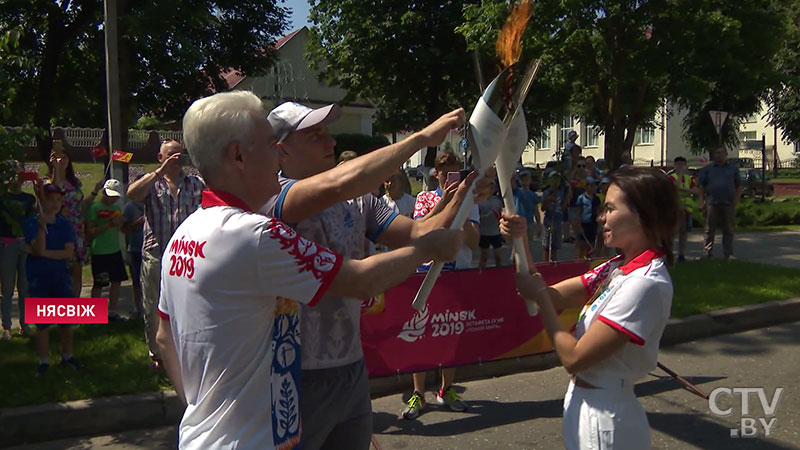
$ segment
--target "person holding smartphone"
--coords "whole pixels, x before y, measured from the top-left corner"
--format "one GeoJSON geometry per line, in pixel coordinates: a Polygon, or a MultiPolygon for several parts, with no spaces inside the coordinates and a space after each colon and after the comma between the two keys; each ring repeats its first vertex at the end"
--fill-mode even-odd
{"type": "MultiPolygon", "coordinates": [[[[440,186],[434,191],[424,191],[418,194],[414,211],[414,218],[419,219],[430,213],[436,206],[446,192],[459,184],[462,163],[453,152],[443,152],[436,157],[434,168],[434,174],[440,186]]],[[[480,236],[480,212],[477,204],[472,207],[463,228],[466,235],[464,245],[455,260],[445,264],[444,270],[452,270],[467,269],[472,267],[472,251],[478,247],[480,236]]],[[[436,394],[435,400],[438,405],[445,405],[453,411],[460,412],[465,411],[467,407],[453,387],[453,383],[455,376],[455,368],[441,368],[441,384],[436,394]]],[[[425,394],[425,386],[426,372],[419,372],[412,375],[414,390],[402,415],[405,420],[412,420],[417,418],[426,405],[425,394]]]]}

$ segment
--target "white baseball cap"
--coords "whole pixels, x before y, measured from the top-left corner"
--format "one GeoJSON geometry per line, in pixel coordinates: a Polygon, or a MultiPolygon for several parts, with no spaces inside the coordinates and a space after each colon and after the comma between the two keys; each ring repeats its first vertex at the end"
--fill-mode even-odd
{"type": "Polygon", "coordinates": [[[341,107],[336,104],[332,104],[318,109],[313,109],[301,104],[294,102],[285,102],[272,110],[268,115],[268,119],[279,142],[283,141],[291,132],[305,129],[317,125],[326,125],[338,119],[341,114],[341,107]]]}
{"type": "Polygon", "coordinates": [[[121,190],[121,184],[119,180],[113,179],[108,179],[104,184],[103,189],[105,194],[110,197],[122,197],[121,190]]]}

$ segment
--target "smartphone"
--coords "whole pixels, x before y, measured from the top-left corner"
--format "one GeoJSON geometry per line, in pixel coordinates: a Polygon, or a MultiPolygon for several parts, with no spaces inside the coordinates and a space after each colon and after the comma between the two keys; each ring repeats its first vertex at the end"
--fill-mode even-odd
{"type": "Polygon", "coordinates": [[[446,180],[445,187],[449,186],[455,183],[456,184],[460,182],[461,180],[461,176],[460,172],[449,172],[448,171],[446,180]]]}
{"type": "Polygon", "coordinates": [[[60,157],[63,156],[63,149],[64,151],[63,142],[60,140],[53,140],[53,143],[52,148],[55,154],[55,155],[60,157]]]}

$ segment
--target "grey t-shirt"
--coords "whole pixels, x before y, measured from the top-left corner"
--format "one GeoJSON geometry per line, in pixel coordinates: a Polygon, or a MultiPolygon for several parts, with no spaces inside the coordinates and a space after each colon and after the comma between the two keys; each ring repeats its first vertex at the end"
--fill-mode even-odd
{"type": "Polygon", "coordinates": [[[713,205],[732,205],[735,198],[736,191],[740,184],[739,168],[732,164],[717,165],[716,163],[711,163],[702,168],[699,175],[699,181],[705,190],[706,194],[706,203],[713,205]]]}
{"type": "MultiPolygon", "coordinates": [[[[300,304],[302,338],[301,353],[303,370],[323,369],[344,366],[363,359],[360,335],[361,299],[338,297],[326,295],[313,307],[300,304]]],[[[398,215],[382,201],[369,193],[355,199],[336,204],[316,215],[306,219],[297,224],[289,224],[303,237],[351,259],[362,259],[366,257],[366,238],[374,242],[398,215]]],[[[280,193],[269,201],[261,211],[282,221],[283,202],[289,190],[296,181],[280,176],[279,180],[282,188],[280,193]]]]}

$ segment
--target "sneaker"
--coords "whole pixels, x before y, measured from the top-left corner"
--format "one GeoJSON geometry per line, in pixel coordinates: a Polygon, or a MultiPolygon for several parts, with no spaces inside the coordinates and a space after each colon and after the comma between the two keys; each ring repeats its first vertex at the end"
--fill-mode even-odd
{"type": "Polygon", "coordinates": [[[411,397],[408,401],[406,410],[402,413],[402,417],[407,420],[412,420],[416,419],[419,415],[421,411],[425,406],[425,401],[423,395],[416,391],[415,391],[411,397]]]}
{"type": "Polygon", "coordinates": [[[41,377],[45,375],[49,367],[49,363],[40,363],[37,367],[35,376],[37,377],[41,377]]]}
{"type": "Polygon", "coordinates": [[[163,362],[159,359],[151,359],[151,362],[150,367],[152,372],[156,373],[160,373],[164,371],[163,362]]]}
{"type": "Polygon", "coordinates": [[[79,371],[82,369],[82,365],[73,357],[72,356],[67,359],[62,359],[61,364],[63,366],[70,366],[74,368],[75,370],[79,371]]]}
{"type": "Polygon", "coordinates": [[[466,406],[456,392],[452,386],[450,386],[444,390],[440,390],[437,394],[436,400],[439,405],[446,405],[452,410],[458,412],[462,412],[466,410],[466,406]]]}
{"type": "Polygon", "coordinates": [[[0,340],[4,341],[8,341],[11,340],[11,334],[9,330],[4,329],[2,332],[2,335],[0,336],[0,340]]]}
{"type": "Polygon", "coordinates": [[[116,313],[110,313],[108,317],[108,321],[109,323],[114,322],[124,322],[126,321],[123,317],[116,313]]]}

